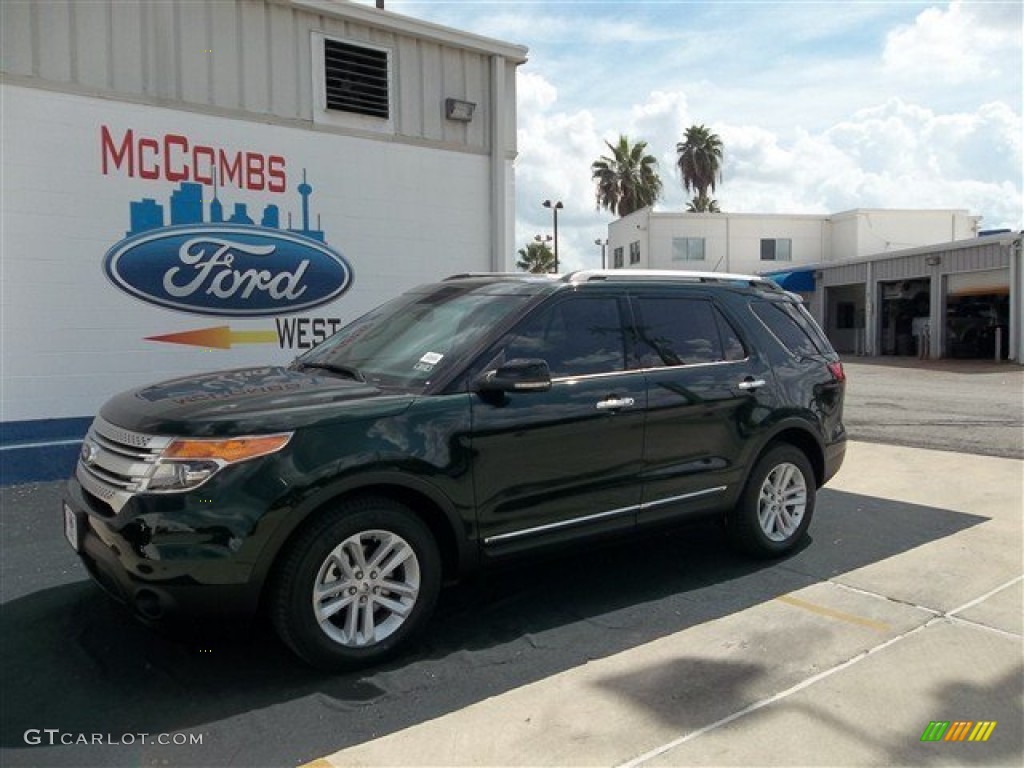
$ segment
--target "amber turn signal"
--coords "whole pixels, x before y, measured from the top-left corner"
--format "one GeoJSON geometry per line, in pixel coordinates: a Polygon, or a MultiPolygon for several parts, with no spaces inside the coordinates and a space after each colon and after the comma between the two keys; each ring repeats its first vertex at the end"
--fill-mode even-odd
{"type": "Polygon", "coordinates": [[[170,443],[160,456],[164,459],[208,459],[231,463],[266,455],[278,451],[286,445],[293,433],[283,433],[281,434],[251,436],[219,440],[215,439],[177,439],[170,443]]]}

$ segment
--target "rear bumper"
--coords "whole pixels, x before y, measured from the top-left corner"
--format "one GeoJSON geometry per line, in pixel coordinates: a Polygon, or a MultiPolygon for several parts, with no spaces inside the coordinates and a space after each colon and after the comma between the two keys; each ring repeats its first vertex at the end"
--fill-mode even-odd
{"type": "Polygon", "coordinates": [[[824,460],[824,474],[822,486],[832,479],[842,466],[845,456],[847,442],[845,437],[841,440],[830,444],[825,447],[824,460]]]}

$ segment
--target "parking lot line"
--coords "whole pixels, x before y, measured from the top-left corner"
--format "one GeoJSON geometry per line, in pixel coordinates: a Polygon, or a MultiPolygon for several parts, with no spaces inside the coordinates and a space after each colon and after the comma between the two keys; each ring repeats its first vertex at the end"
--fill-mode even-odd
{"type": "Polygon", "coordinates": [[[883,633],[889,632],[892,628],[889,624],[869,619],[803,600],[790,595],[782,595],[774,599],[780,602],[826,617],[870,628],[883,633]]]}

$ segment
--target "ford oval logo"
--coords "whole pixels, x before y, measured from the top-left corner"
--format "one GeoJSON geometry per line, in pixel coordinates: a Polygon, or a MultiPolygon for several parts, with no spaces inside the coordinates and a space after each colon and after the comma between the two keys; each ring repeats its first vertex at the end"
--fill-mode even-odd
{"type": "Polygon", "coordinates": [[[104,260],[104,271],[110,281],[125,292],[149,303],[179,311],[207,315],[254,317],[301,312],[334,300],[348,289],[352,281],[352,270],[342,256],[321,242],[287,231],[254,226],[217,224],[166,227],[122,240],[108,251],[104,260]]]}

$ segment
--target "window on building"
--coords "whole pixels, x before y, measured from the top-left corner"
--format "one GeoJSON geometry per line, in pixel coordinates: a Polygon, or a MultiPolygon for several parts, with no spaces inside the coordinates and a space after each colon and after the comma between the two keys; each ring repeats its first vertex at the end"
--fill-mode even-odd
{"type": "Polygon", "coordinates": [[[636,300],[639,328],[637,348],[641,366],[647,368],[685,365],[743,359],[747,356],[744,347],[728,321],[718,312],[709,300],[682,300],[674,298],[642,297],[636,300]]]}
{"type": "Polygon", "coordinates": [[[760,239],[761,249],[760,257],[762,261],[792,261],[792,240],[788,238],[779,238],[777,239],[760,239]]]}
{"type": "Polygon", "coordinates": [[[622,247],[618,247],[613,250],[613,268],[623,268],[624,264],[624,250],[622,247]]]}
{"type": "Polygon", "coordinates": [[[389,82],[390,78],[389,54],[386,49],[370,47],[324,38],[324,75],[327,109],[386,119],[390,118],[389,82]]]}
{"type": "Polygon", "coordinates": [[[629,264],[636,264],[640,262],[640,241],[634,241],[629,244],[629,264]]]}
{"type": "Polygon", "coordinates": [[[672,257],[673,261],[705,261],[705,238],[672,238],[672,257]]]}

